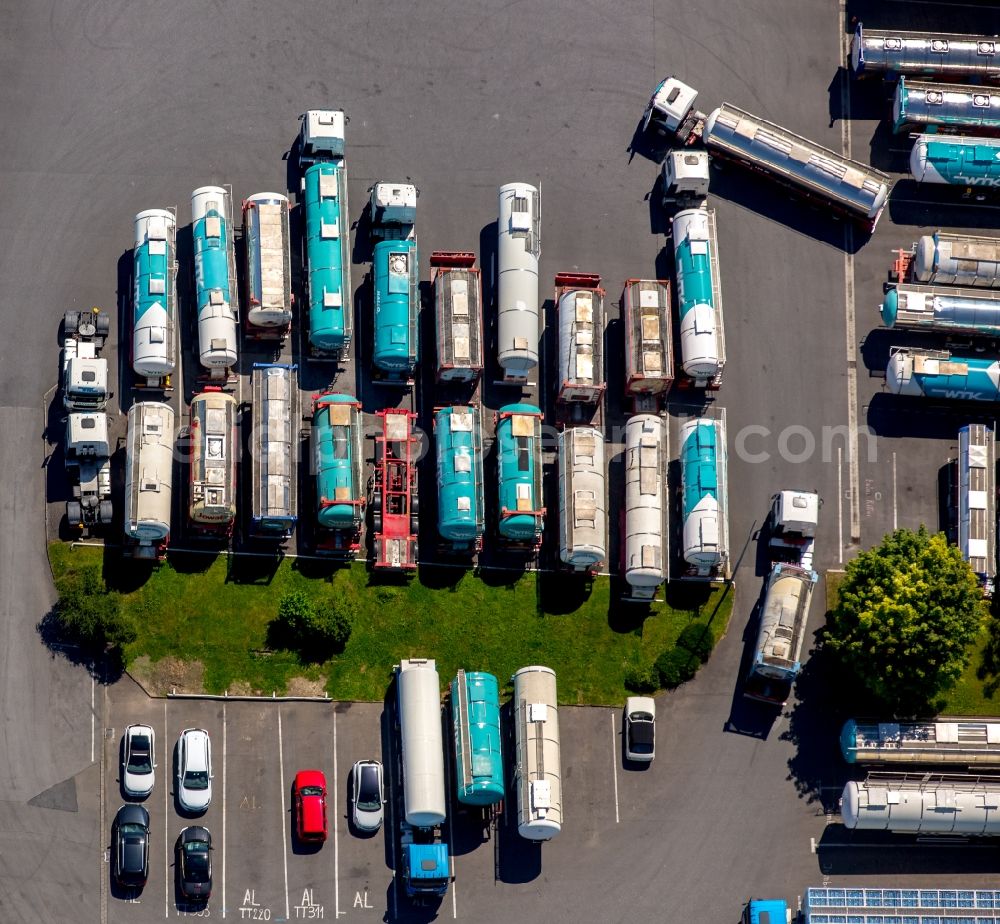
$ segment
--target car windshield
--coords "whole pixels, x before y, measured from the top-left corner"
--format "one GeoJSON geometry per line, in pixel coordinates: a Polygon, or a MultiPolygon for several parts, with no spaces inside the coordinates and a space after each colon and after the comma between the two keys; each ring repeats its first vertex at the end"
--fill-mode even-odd
{"type": "Polygon", "coordinates": [[[147,774],[152,772],[151,750],[149,737],[143,736],[137,736],[132,739],[128,759],[127,770],[134,774],[147,774]]]}
{"type": "Polygon", "coordinates": [[[199,771],[188,770],[184,776],[184,787],[193,790],[204,790],[208,788],[209,781],[208,772],[203,770],[199,771]]]}
{"type": "Polygon", "coordinates": [[[378,771],[376,767],[370,765],[361,767],[361,776],[356,804],[359,809],[373,811],[379,808],[381,804],[381,800],[378,782],[378,771]]]}
{"type": "Polygon", "coordinates": [[[323,795],[323,789],[318,786],[302,786],[299,793],[304,797],[319,797],[323,795]]]}
{"type": "Polygon", "coordinates": [[[206,842],[190,842],[184,845],[185,863],[185,878],[191,882],[203,883],[209,881],[209,847],[206,842]]]}
{"type": "Polygon", "coordinates": [[[128,823],[121,825],[121,836],[131,842],[136,842],[141,841],[142,837],[146,834],[146,830],[144,826],[136,823],[128,823]]]}

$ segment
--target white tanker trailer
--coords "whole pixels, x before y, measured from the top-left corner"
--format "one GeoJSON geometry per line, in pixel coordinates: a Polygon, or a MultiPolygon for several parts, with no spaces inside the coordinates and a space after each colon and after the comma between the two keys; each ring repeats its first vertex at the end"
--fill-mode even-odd
{"type": "Polygon", "coordinates": [[[540,252],[540,212],[539,189],[524,183],[510,183],[499,188],[499,202],[497,269],[497,291],[498,319],[497,324],[498,360],[503,373],[503,381],[512,384],[525,384],[538,365],[539,318],[538,264],[540,252]]]}
{"type": "Polygon", "coordinates": [[[650,602],[667,575],[668,548],[666,492],[667,450],[667,430],[661,417],[650,414],[639,414],[628,418],[625,436],[625,502],[622,543],[622,570],[627,586],[626,599],[650,602]]]}

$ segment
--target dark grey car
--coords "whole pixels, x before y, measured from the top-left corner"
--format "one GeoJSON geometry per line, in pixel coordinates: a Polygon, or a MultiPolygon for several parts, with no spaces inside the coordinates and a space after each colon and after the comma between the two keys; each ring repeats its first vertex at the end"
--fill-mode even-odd
{"type": "Polygon", "coordinates": [[[146,883],[148,874],[149,832],[149,814],[142,805],[127,804],[118,809],[113,826],[112,843],[112,869],[115,880],[120,886],[141,889],[146,883]]]}
{"type": "Polygon", "coordinates": [[[189,826],[181,830],[177,845],[177,864],[181,894],[190,900],[205,901],[210,897],[212,885],[211,835],[208,829],[202,826],[189,826]]]}

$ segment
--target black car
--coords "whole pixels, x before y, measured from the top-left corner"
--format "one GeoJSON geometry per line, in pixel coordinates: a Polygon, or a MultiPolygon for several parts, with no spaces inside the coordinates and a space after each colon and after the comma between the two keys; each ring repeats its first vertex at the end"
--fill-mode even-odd
{"type": "Polygon", "coordinates": [[[177,844],[177,865],[181,893],[189,900],[205,901],[210,897],[212,885],[211,835],[208,829],[202,826],[190,826],[184,828],[180,833],[177,844]]]}
{"type": "Polygon", "coordinates": [[[113,825],[112,848],[112,868],[115,881],[122,887],[141,889],[146,883],[148,875],[149,837],[149,815],[146,809],[140,805],[129,804],[121,806],[117,813],[113,825]]]}

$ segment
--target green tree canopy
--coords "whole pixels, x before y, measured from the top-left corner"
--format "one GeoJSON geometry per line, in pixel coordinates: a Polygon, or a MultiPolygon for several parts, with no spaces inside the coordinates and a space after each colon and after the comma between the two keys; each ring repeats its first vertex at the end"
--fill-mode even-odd
{"type": "Polygon", "coordinates": [[[107,591],[98,568],[88,567],[73,581],[62,587],[56,609],[57,618],[64,633],[84,647],[97,652],[120,650],[137,639],[137,628],[132,619],[123,609],[121,595],[116,591],[107,591]]]}
{"type": "Polygon", "coordinates": [[[943,534],[930,534],[923,526],[917,532],[901,529],[887,536],[878,547],[861,553],[847,565],[845,578],[838,591],[838,602],[828,621],[824,644],[839,656],[842,664],[869,692],[896,715],[926,714],[939,694],[954,685],[970,659],[970,648],[988,612],[976,577],[958,549],[949,545],[943,534]]]}

